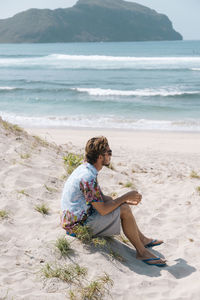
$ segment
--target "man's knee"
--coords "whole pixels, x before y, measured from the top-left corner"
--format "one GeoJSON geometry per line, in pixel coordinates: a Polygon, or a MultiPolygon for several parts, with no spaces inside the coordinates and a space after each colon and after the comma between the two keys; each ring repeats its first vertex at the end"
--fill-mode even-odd
{"type": "Polygon", "coordinates": [[[127,204],[125,203],[121,205],[120,208],[120,217],[122,217],[122,218],[131,214],[132,214],[132,212],[130,206],[127,204]]]}

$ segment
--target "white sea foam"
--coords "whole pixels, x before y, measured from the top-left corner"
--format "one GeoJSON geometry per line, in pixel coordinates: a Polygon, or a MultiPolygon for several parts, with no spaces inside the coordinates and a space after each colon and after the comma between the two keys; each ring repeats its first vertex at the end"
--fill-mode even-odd
{"type": "Polygon", "coordinates": [[[151,61],[170,62],[168,61],[175,62],[186,62],[190,61],[195,62],[200,62],[200,57],[191,56],[179,57],[142,57],[122,56],[113,56],[93,55],[72,55],[56,54],[52,54],[46,57],[47,58],[51,58],[61,60],[72,60],[101,61],[118,61],[122,62],[127,61],[125,62],[136,61],[151,61]]]}
{"type": "Polygon", "coordinates": [[[200,71],[200,68],[191,68],[192,71],[200,71]]]}
{"type": "Polygon", "coordinates": [[[4,87],[0,87],[0,90],[4,91],[5,89],[5,91],[8,90],[16,90],[18,88],[14,87],[10,87],[6,86],[4,87]]]}
{"type": "Polygon", "coordinates": [[[180,120],[176,121],[160,120],[154,120],[140,119],[136,120],[130,119],[125,119],[111,115],[107,116],[90,116],[80,115],[63,117],[49,116],[34,117],[22,116],[0,112],[0,114],[4,120],[17,124],[24,127],[53,128],[75,127],[88,128],[106,128],[136,130],[149,130],[172,131],[181,131],[200,132],[200,120],[180,120]]]}
{"type": "Polygon", "coordinates": [[[0,58],[0,67],[25,67],[29,68],[34,67],[43,67],[66,68],[70,69],[71,68],[77,69],[81,68],[102,69],[110,69],[137,68],[135,69],[142,68],[146,69],[157,68],[168,68],[166,69],[186,68],[191,69],[196,68],[200,68],[200,57],[191,56],[177,57],[143,57],[121,56],[114,56],[92,55],[75,55],[55,54],[51,54],[51,55],[40,57],[0,58]]]}
{"type": "Polygon", "coordinates": [[[158,96],[164,96],[162,97],[172,96],[191,95],[200,94],[200,91],[183,91],[179,90],[159,89],[150,89],[122,90],[105,89],[97,88],[73,88],[73,90],[75,90],[81,93],[86,93],[92,96],[137,96],[141,97],[158,96]]]}

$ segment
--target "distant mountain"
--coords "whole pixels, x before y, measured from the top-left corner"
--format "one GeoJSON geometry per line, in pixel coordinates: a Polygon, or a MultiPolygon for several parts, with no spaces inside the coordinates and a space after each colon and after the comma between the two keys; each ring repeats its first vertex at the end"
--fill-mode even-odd
{"type": "Polygon", "coordinates": [[[58,9],[54,10],[44,9],[31,9],[17,14],[11,18],[0,20],[0,43],[45,43],[68,42],[82,42],[135,41],[149,41],[172,40],[181,40],[182,36],[172,28],[172,24],[168,17],[144,6],[135,3],[118,0],[79,0],[73,7],[65,9],[58,9]]]}

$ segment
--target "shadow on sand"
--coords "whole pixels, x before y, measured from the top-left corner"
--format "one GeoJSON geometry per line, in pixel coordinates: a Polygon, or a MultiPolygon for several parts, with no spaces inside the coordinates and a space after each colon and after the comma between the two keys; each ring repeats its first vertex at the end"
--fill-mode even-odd
{"type": "MultiPolygon", "coordinates": [[[[173,275],[176,279],[180,279],[188,276],[197,270],[194,267],[190,265],[183,259],[179,258],[175,260],[173,265],[167,265],[164,267],[151,266],[146,264],[140,260],[136,259],[136,251],[129,246],[116,239],[111,238],[108,242],[111,249],[115,252],[120,254],[124,259],[124,261],[113,259],[114,264],[115,263],[116,267],[120,269],[120,264],[122,264],[128,268],[132,271],[141,275],[145,275],[151,277],[157,277],[161,276],[161,271],[165,270],[173,275]]],[[[106,259],[111,260],[107,249],[101,248],[90,247],[90,251],[93,252],[100,251],[102,255],[106,257],[106,259]]],[[[150,250],[153,254],[159,257],[164,258],[162,254],[160,254],[157,250],[151,249],[150,250]]]]}

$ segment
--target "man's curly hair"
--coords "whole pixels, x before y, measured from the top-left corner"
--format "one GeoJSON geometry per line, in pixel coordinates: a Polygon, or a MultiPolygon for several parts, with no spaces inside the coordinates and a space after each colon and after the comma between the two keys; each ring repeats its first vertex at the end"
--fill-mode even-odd
{"type": "Polygon", "coordinates": [[[98,136],[100,137],[94,137],[89,140],[88,141],[85,148],[85,157],[86,161],[92,164],[96,163],[97,159],[98,159],[99,155],[103,155],[106,153],[108,146],[108,142],[107,138],[103,136],[98,136]]]}

